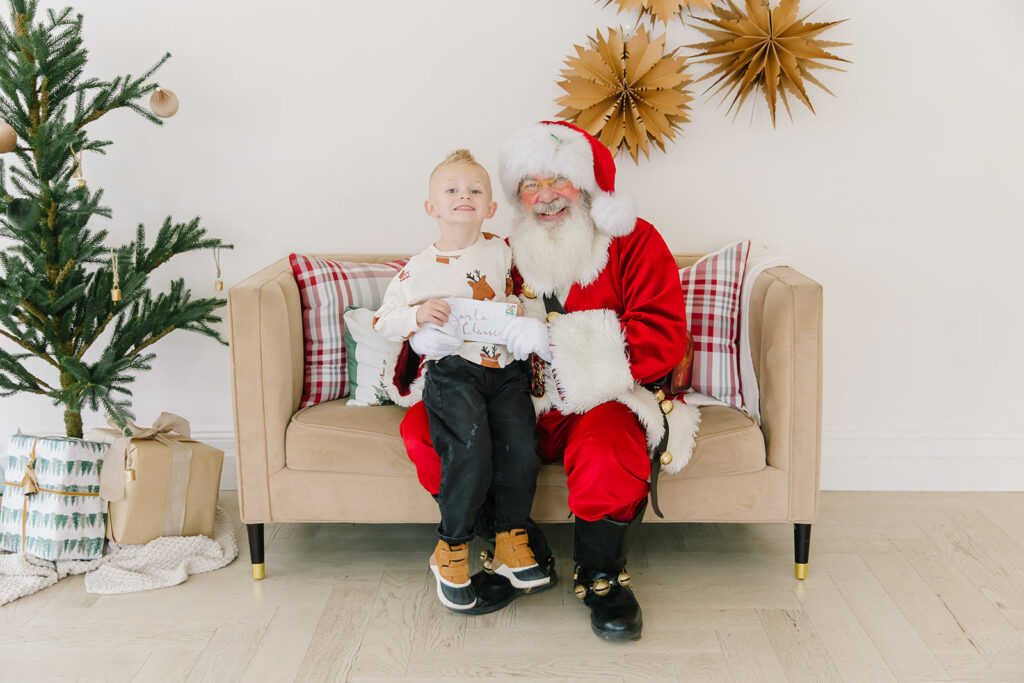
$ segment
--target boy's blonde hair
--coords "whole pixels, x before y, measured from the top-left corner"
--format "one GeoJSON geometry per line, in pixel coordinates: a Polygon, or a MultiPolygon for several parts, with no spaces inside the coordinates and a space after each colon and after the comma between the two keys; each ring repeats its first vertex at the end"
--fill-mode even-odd
{"type": "Polygon", "coordinates": [[[449,153],[432,171],[428,180],[432,182],[438,170],[446,165],[457,164],[465,164],[477,167],[483,172],[488,182],[489,187],[491,183],[489,175],[484,167],[474,157],[468,149],[458,149],[449,153]]]}

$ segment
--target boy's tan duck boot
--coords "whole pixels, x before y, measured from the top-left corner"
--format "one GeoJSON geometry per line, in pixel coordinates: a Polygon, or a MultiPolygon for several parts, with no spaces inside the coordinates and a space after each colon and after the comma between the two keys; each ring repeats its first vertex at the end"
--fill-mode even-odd
{"type": "Polygon", "coordinates": [[[529,545],[527,530],[519,528],[506,532],[497,532],[495,539],[495,550],[491,568],[496,573],[509,579],[514,588],[529,589],[548,584],[552,580],[547,570],[539,566],[529,545]]]}
{"type": "Polygon", "coordinates": [[[468,554],[468,543],[451,545],[440,539],[430,559],[429,565],[436,578],[438,596],[443,605],[454,611],[468,610],[476,605],[477,597],[469,577],[468,554]]]}

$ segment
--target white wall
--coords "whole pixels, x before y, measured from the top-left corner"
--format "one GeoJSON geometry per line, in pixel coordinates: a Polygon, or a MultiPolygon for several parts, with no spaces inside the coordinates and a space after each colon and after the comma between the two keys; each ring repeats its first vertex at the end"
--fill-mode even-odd
{"type": "MultiPolygon", "coordinates": [[[[989,0],[968,5],[947,0],[830,0],[815,18],[850,20],[822,37],[854,43],[836,51],[854,62],[847,73],[825,72],[822,77],[838,97],[812,91],[817,117],[801,107],[772,130],[764,106],[733,121],[714,102],[699,97],[681,139],[638,165],[621,158],[619,181],[676,251],[707,251],[745,236],[786,253],[825,288],[825,380],[822,484],[826,488],[1020,489],[1024,480],[1024,403],[1019,388],[1024,378],[1021,254],[1024,80],[1018,74],[1024,51],[1019,35],[1024,6],[1011,0],[989,0]]],[[[590,0],[332,2],[204,1],[82,1],[91,74],[140,73],[166,50],[174,54],[157,79],[179,95],[182,110],[160,129],[127,112],[114,112],[92,125],[92,134],[115,140],[108,156],[90,155],[84,162],[89,185],[105,188],[113,236],[127,241],[140,220],[154,230],[167,213],[183,220],[199,214],[210,231],[237,246],[222,259],[227,287],[290,251],[414,251],[431,239],[434,226],[421,210],[428,170],[450,149],[468,145],[493,174],[501,141],[519,126],[555,115],[562,59],[597,28],[632,20],[590,0]]],[[[230,448],[232,423],[228,351],[204,338],[178,332],[157,345],[154,369],[135,382],[136,410],[143,422],[165,409],[187,416],[198,434],[230,448]]],[[[0,429],[61,430],[61,412],[42,399],[20,396],[0,400],[0,429]]],[[[184,274],[197,293],[212,293],[213,259],[205,253],[165,265],[157,281],[184,274]]],[[[699,41],[703,36],[674,24],[668,33],[671,47],[699,41]]],[[[489,229],[504,234],[509,211],[502,206],[489,229]]]]}

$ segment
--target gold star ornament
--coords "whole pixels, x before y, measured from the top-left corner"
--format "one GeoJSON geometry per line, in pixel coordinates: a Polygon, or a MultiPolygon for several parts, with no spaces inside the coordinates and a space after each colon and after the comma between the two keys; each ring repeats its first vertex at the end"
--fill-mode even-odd
{"type": "Polygon", "coordinates": [[[639,27],[628,40],[621,30],[609,29],[606,38],[599,29],[595,38],[590,38],[590,47],[574,46],[577,54],[566,59],[567,68],[560,71],[565,80],[557,84],[567,93],[556,101],[565,108],[557,114],[598,138],[615,154],[626,148],[636,164],[641,150],[649,158],[651,142],[665,151],[664,140],[674,138],[681,125],[689,120],[687,112],[692,97],[685,87],[693,79],[685,73],[686,57],[676,55],[677,49],[665,55],[665,34],[651,42],[645,27],[639,27]]]}
{"type": "Polygon", "coordinates": [[[667,26],[670,20],[674,17],[682,18],[681,13],[684,8],[708,10],[712,8],[713,0],[605,0],[605,7],[613,3],[619,6],[617,12],[639,10],[638,21],[646,15],[651,15],[654,21],[660,21],[667,26]]]}
{"type": "Polygon", "coordinates": [[[810,72],[814,69],[843,70],[818,60],[848,61],[828,52],[826,48],[850,45],[846,43],[818,40],[817,35],[843,21],[809,23],[805,21],[810,13],[798,18],[799,0],[781,0],[773,10],[766,0],[745,0],[746,12],[741,11],[732,0],[726,0],[728,7],[712,6],[716,18],[695,18],[707,26],[693,26],[713,40],[688,47],[705,50],[695,57],[714,64],[715,68],[699,80],[719,77],[707,90],[719,86],[715,93],[724,91],[723,100],[733,95],[729,110],[735,108],[737,113],[751,94],[758,90],[763,91],[775,126],[777,101],[781,100],[792,119],[787,93],[795,97],[814,113],[804,82],[812,83],[830,94],[834,94],[810,72]]]}

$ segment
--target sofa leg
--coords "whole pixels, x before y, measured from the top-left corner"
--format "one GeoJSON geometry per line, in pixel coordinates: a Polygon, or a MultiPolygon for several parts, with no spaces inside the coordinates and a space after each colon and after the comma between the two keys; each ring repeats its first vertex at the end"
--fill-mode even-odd
{"type": "Polygon", "coordinates": [[[247,524],[248,537],[253,579],[260,580],[265,577],[264,556],[264,524],[260,523],[256,524],[247,524]]]}
{"type": "Polygon", "coordinates": [[[811,524],[804,524],[796,523],[794,527],[795,569],[795,575],[797,579],[806,579],[807,574],[811,528],[811,524]]]}

